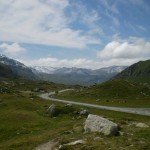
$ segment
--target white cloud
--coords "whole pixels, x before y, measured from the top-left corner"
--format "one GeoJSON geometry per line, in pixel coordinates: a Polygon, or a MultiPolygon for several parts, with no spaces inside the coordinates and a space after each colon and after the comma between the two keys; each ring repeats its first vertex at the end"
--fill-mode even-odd
{"type": "Polygon", "coordinates": [[[150,57],[150,42],[146,41],[145,40],[141,38],[131,37],[127,40],[120,39],[118,34],[114,36],[114,40],[106,45],[102,50],[97,53],[97,56],[101,59],[93,60],[85,58],[69,59],[59,59],[49,56],[51,57],[37,59],[33,60],[23,61],[26,65],[33,66],[39,66],[60,67],[75,67],[79,68],[98,69],[104,67],[112,66],[116,65],[117,66],[128,66],[139,61],[149,59],[150,57]]]}
{"type": "Polygon", "coordinates": [[[109,2],[111,1],[105,0],[101,0],[101,2],[110,13],[111,11],[111,13],[119,15],[120,12],[119,11],[115,3],[115,1],[112,1],[114,2],[110,4],[109,2]]]}
{"type": "Polygon", "coordinates": [[[103,67],[114,66],[114,65],[119,66],[127,66],[139,61],[141,60],[139,59],[125,59],[127,60],[122,59],[118,60],[119,59],[102,60],[96,61],[97,60],[92,60],[84,58],[72,59],[73,60],[67,59],[59,59],[51,57],[46,57],[48,58],[42,58],[30,61],[29,60],[27,61],[20,61],[22,62],[28,66],[45,66],[58,68],[65,67],[71,68],[72,67],[82,68],[93,69],[98,69],[103,67]]]}
{"type": "Polygon", "coordinates": [[[107,17],[109,17],[112,21],[113,24],[117,27],[121,26],[120,25],[120,22],[118,18],[118,17],[120,14],[119,10],[118,9],[116,4],[114,3],[116,2],[110,3],[110,1],[106,0],[102,0],[101,2],[105,8],[106,13],[107,17]]]}
{"type": "Polygon", "coordinates": [[[1,53],[5,54],[9,56],[16,56],[21,54],[25,52],[26,50],[26,49],[22,47],[17,43],[7,44],[8,43],[3,43],[0,45],[0,49],[1,53]]]}
{"type": "Polygon", "coordinates": [[[150,57],[150,42],[143,40],[145,39],[135,38],[131,38],[127,41],[121,40],[121,39],[117,41],[113,41],[107,44],[104,48],[105,49],[100,50],[97,55],[100,58],[104,60],[113,59],[124,59],[122,60],[129,59],[141,59],[145,58],[145,59],[150,57]]]}
{"type": "Polygon", "coordinates": [[[51,57],[47,57],[49,58],[41,58],[36,60],[28,61],[23,61],[26,65],[33,66],[43,66],[58,67],[58,68],[61,67],[70,67],[85,68],[97,68],[97,64],[100,62],[94,62],[96,61],[85,59],[86,58],[71,59],[73,60],[67,59],[59,59],[51,57]]]}
{"type": "MultiPolygon", "coordinates": [[[[81,31],[79,30],[74,30],[69,27],[70,23],[70,19],[66,17],[65,11],[69,6],[69,0],[20,0],[1,0],[0,3],[0,38],[1,41],[9,41],[21,43],[22,42],[26,43],[43,44],[56,46],[76,48],[83,48],[87,46],[87,44],[97,44],[100,42],[96,39],[86,34],[83,35],[81,31]]],[[[97,17],[96,14],[95,17],[97,17]]]]}

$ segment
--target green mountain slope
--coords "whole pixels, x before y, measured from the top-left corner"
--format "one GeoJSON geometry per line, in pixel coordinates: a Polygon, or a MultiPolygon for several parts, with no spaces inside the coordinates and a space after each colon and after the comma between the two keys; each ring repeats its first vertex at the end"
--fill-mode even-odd
{"type": "Polygon", "coordinates": [[[135,82],[140,83],[145,83],[150,84],[150,60],[145,60],[147,61],[141,61],[132,65],[131,66],[127,68],[116,76],[115,75],[114,79],[124,79],[126,80],[135,82]]]}
{"type": "Polygon", "coordinates": [[[59,94],[57,97],[61,99],[64,99],[76,101],[90,103],[104,105],[112,106],[133,107],[149,107],[150,105],[150,88],[144,85],[136,84],[123,80],[111,80],[113,81],[108,81],[104,83],[92,86],[79,90],[72,91],[59,94]]]}
{"type": "Polygon", "coordinates": [[[12,72],[11,68],[7,65],[0,63],[0,78],[13,78],[17,76],[12,72]]]}

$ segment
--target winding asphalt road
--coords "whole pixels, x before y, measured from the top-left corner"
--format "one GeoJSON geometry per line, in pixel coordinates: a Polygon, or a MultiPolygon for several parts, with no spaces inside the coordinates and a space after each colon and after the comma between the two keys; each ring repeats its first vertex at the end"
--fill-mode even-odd
{"type": "MultiPolygon", "coordinates": [[[[150,116],[150,108],[129,108],[115,107],[105,106],[92,104],[86,103],[77,102],[69,100],[68,101],[66,100],[57,99],[49,97],[50,96],[55,94],[55,92],[49,92],[51,93],[47,93],[39,95],[39,97],[41,97],[43,99],[52,101],[64,103],[77,105],[89,107],[101,109],[116,111],[130,113],[137,114],[141,115],[150,116]]],[[[72,90],[74,89],[67,89],[59,91],[59,93],[61,93],[67,91],[72,90]]]]}

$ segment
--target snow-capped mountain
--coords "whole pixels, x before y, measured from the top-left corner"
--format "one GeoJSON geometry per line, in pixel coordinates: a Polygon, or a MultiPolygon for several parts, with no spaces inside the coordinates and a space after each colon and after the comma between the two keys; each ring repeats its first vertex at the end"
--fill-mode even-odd
{"type": "Polygon", "coordinates": [[[57,69],[53,72],[56,74],[73,74],[84,75],[88,75],[92,73],[92,70],[91,69],[79,68],[74,68],[76,67],[68,68],[65,67],[57,69]]]}
{"type": "Polygon", "coordinates": [[[17,66],[25,68],[29,68],[26,66],[22,63],[18,61],[5,56],[5,55],[0,54],[0,63],[11,66],[17,66]]]}
{"type": "Polygon", "coordinates": [[[31,68],[35,69],[34,72],[36,70],[38,72],[50,74],[52,74],[56,71],[55,70],[59,69],[57,68],[46,66],[34,66],[31,68]]]}
{"type": "Polygon", "coordinates": [[[109,67],[103,68],[99,69],[99,70],[109,73],[119,73],[128,67],[126,66],[111,66],[109,67]]]}
{"type": "Polygon", "coordinates": [[[0,55],[0,64],[2,64],[10,68],[14,75],[15,74],[17,76],[29,79],[35,79],[37,78],[35,74],[32,72],[31,68],[30,68],[26,66],[22,63],[18,61],[5,56],[6,55],[0,55]]]}
{"type": "Polygon", "coordinates": [[[28,67],[26,66],[22,63],[16,60],[9,58],[4,55],[0,55],[0,64],[4,64],[1,66],[0,74],[4,74],[3,73],[5,69],[3,66],[4,65],[6,66],[7,70],[7,72],[11,72],[17,76],[30,79],[39,79],[53,82],[58,83],[71,84],[88,85],[92,85],[96,83],[100,83],[108,80],[112,78],[126,68],[126,66],[113,66],[99,69],[95,70],[88,69],[82,68],[74,68],[76,67],[68,68],[65,67],[61,68],[56,68],[48,66],[42,66],[28,67]]]}
{"type": "Polygon", "coordinates": [[[35,66],[31,68],[35,69],[38,72],[49,74],[71,74],[86,75],[92,75],[99,74],[101,72],[108,73],[112,74],[110,73],[119,73],[124,70],[127,66],[112,66],[104,68],[102,68],[94,70],[82,68],[78,68],[74,67],[70,68],[64,67],[60,68],[56,68],[48,66],[35,66]]]}
{"type": "Polygon", "coordinates": [[[119,73],[127,67],[125,66],[113,66],[105,68],[103,68],[95,70],[88,69],[82,68],[74,68],[76,67],[68,68],[65,67],[61,68],[55,68],[47,66],[41,67],[36,67],[38,66],[34,67],[35,72],[41,79],[50,81],[58,83],[71,84],[87,85],[91,85],[96,83],[100,83],[110,79],[119,73]]]}

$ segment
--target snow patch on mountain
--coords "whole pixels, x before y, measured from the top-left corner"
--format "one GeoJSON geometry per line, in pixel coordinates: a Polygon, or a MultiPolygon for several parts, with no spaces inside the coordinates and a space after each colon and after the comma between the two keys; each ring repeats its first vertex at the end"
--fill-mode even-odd
{"type": "Polygon", "coordinates": [[[94,73],[99,74],[97,73],[102,72],[110,74],[115,73],[119,73],[125,69],[127,67],[125,66],[114,66],[103,68],[102,68],[95,70],[88,69],[82,68],[78,68],[74,67],[70,68],[62,67],[64,68],[56,68],[48,66],[35,66],[31,67],[33,68],[38,72],[49,74],[77,74],[84,75],[88,74],[86,75],[96,74],[94,73]]]}
{"type": "Polygon", "coordinates": [[[109,66],[111,67],[102,68],[99,70],[109,73],[119,73],[128,67],[126,66],[109,66]]]}
{"type": "Polygon", "coordinates": [[[40,73],[52,74],[59,68],[56,68],[48,66],[32,66],[31,68],[35,69],[36,71],[40,73]]]}
{"type": "Polygon", "coordinates": [[[16,66],[17,67],[18,66],[24,68],[28,68],[28,67],[24,65],[25,64],[19,62],[19,61],[9,58],[2,54],[0,54],[0,63],[11,66],[16,66]]]}

